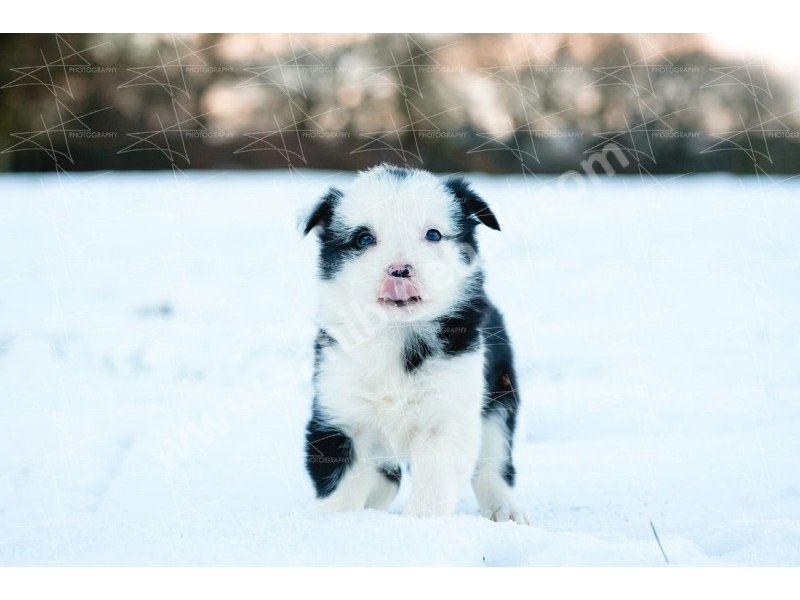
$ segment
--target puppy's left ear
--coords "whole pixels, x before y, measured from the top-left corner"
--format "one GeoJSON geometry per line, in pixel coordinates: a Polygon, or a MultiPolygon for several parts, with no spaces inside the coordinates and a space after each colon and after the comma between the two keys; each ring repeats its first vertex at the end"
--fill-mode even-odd
{"type": "Polygon", "coordinates": [[[489,228],[499,231],[500,226],[495,216],[485,201],[473,191],[469,184],[461,177],[451,177],[444,181],[444,185],[455,197],[460,203],[466,215],[473,216],[489,228]]]}
{"type": "Polygon", "coordinates": [[[315,228],[319,226],[325,226],[329,224],[332,218],[336,206],[343,195],[341,191],[331,186],[311,213],[305,220],[303,224],[303,236],[307,235],[315,228]]]}

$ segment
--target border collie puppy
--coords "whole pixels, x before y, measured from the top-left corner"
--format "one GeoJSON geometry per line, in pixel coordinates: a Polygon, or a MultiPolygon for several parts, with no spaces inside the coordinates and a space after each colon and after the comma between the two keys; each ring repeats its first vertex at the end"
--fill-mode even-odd
{"type": "Polygon", "coordinates": [[[475,231],[479,223],[498,231],[499,224],[488,206],[460,176],[441,181],[429,172],[381,165],[361,173],[345,192],[331,187],[304,222],[305,235],[315,229],[319,237],[319,330],[315,345],[315,395],[306,437],[306,464],[322,510],[387,509],[398,491],[404,464],[412,485],[404,515],[435,516],[452,514],[465,483],[471,481],[482,514],[496,521],[528,522],[512,493],[515,477],[511,449],[519,401],[511,349],[501,314],[487,299],[475,231]]]}

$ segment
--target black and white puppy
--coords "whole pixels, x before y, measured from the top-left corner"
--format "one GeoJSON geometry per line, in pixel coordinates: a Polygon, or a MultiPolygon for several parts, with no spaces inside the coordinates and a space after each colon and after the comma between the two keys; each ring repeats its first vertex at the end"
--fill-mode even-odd
{"type": "Polygon", "coordinates": [[[465,484],[471,480],[482,514],[497,521],[528,522],[512,493],[515,477],[511,449],[519,401],[510,345],[502,317],[486,296],[476,234],[479,223],[499,231],[499,224],[487,204],[458,176],[443,181],[428,172],[382,165],[361,173],[346,192],[331,188],[306,220],[303,232],[319,232],[320,327],[315,346],[315,396],[306,438],[306,464],[323,510],[387,509],[398,491],[403,465],[407,464],[412,488],[403,513],[420,516],[450,515],[465,484]]]}

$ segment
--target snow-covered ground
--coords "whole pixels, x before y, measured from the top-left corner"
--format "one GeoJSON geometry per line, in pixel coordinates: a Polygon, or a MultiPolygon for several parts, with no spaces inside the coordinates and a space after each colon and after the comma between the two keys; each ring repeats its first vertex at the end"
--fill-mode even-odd
{"type": "Polygon", "coordinates": [[[311,397],[315,241],[298,237],[295,215],[329,184],[347,182],[349,175],[314,172],[264,173],[122,174],[0,177],[0,565],[665,565],[653,527],[672,565],[800,565],[800,185],[715,176],[652,180],[615,177],[571,191],[515,177],[473,176],[475,186],[494,207],[504,232],[481,231],[490,292],[507,317],[517,351],[524,407],[516,444],[519,491],[534,523],[529,527],[484,521],[467,489],[455,517],[432,520],[413,519],[375,511],[323,516],[315,514],[302,459],[303,430],[311,397]]]}

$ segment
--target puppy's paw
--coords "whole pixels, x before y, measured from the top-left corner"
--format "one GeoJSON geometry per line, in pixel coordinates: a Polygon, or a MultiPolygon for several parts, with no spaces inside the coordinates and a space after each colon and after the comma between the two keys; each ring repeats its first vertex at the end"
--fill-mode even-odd
{"type": "Polygon", "coordinates": [[[502,502],[495,508],[483,511],[482,514],[491,520],[497,522],[513,521],[518,524],[526,525],[530,525],[530,520],[528,516],[522,508],[518,506],[512,501],[507,500],[502,502]]]}

